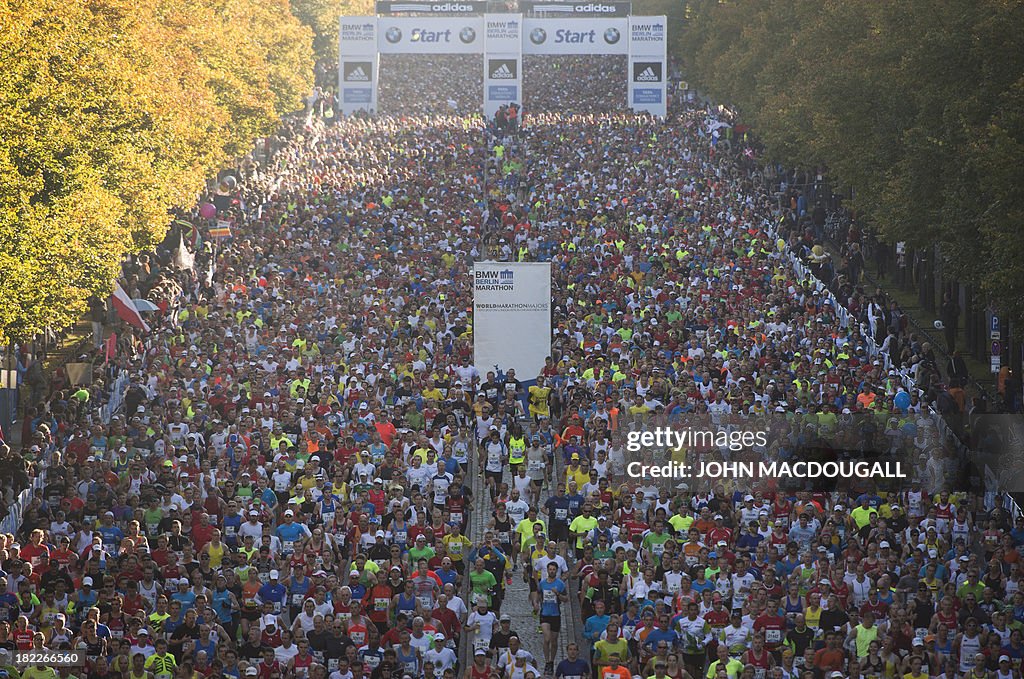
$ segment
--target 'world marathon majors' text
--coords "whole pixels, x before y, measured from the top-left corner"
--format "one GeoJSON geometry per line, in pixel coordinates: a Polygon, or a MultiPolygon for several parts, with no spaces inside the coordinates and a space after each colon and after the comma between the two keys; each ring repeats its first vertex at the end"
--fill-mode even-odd
{"type": "Polygon", "coordinates": [[[476,306],[477,310],[505,310],[528,311],[535,311],[539,310],[544,311],[548,310],[548,305],[541,303],[478,303],[476,306]]]}

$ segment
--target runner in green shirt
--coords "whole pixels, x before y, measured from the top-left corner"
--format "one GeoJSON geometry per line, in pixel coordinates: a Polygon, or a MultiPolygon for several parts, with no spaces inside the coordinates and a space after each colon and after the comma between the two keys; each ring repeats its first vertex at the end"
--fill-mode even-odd
{"type": "Polygon", "coordinates": [[[576,538],[575,546],[578,558],[582,555],[584,539],[598,524],[598,519],[592,515],[593,508],[589,502],[585,502],[582,506],[580,515],[574,518],[569,527],[571,536],[576,538]]]}
{"type": "Polygon", "coordinates": [[[491,593],[497,585],[497,581],[492,572],[485,569],[485,563],[483,559],[477,558],[474,564],[474,568],[469,575],[470,577],[471,589],[474,595],[472,598],[478,601],[480,596],[485,596],[489,606],[492,602],[491,593]]]}
{"type": "Polygon", "coordinates": [[[643,541],[643,548],[653,556],[656,565],[660,565],[661,557],[664,552],[664,544],[673,538],[664,531],[664,521],[659,519],[654,522],[653,531],[647,534],[643,541]]]}

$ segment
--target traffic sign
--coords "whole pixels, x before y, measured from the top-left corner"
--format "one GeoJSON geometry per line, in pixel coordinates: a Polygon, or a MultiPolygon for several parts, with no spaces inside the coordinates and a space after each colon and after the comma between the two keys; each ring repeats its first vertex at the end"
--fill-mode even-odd
{"type": "Polygon", "coordinates": [[[1000,320],[997,315],[993,314],[991,317],[990,334],[990,340],[997,340],[1001,339],[1001,331],[1000,320]]]}
{"type": "Polygon", "coordinates": [[[999,341],[992,341],[991,346],[990,354],[993,356],[1001,356],[1001,345],[999,341]]]}

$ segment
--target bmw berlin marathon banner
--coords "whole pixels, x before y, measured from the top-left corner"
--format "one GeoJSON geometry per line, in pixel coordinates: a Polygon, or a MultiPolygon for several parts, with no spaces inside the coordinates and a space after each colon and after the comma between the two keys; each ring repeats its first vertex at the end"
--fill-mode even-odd
{"type": "Polygon", "coordinates": [[[635,111],[645,111],[660,117],[667,115],[667,38],[667,22],[665,16],[634,16],[629,18],[629,71],[628,94],[630,108],[635,111]]]}
{"type": "Polygon", "coordinates": [[[479,54],[483,52],[483,18],[479,16],[471,17],[381,17],[377,18],[378,28],[378,49],[380,53],[389,54],[479,54]]]}
{"type": "Polygon", "coordinates": [[[502,104],[515,103],[522,103],[522,16],[518,14],[487,14],[484,18],[484,43],[485,49],[484,70],[484,113],[488,118],[493,117],[502,104]]]}
{"type": "Polygon", "coordinates": [[[473,272],[474,302],[473,333],[474,349],[474,365],[482,376],[498,367],[502,372],[513,367],[521,380],[532,380],[541,372],[551,349],[551,278],[550,263],[520,262],[475,262],[473,272]]]}
{"type": "Polygon", "coordinates": [[[342,17],[340,21],[339,54],[339,78],[340,108],[343,115],[350,115],[358,111],[375,111],[377,106],[377,73],[378,69],[377,22],[376,17],[342,17]]]}
{"type": "Polygon", "coordinates": [[[553,18],[524,18],[524,28],[523,53],[533,55],[570,55],[629,54],[628,18],[592,18],[582,17],[569,19],[553,18]]]}

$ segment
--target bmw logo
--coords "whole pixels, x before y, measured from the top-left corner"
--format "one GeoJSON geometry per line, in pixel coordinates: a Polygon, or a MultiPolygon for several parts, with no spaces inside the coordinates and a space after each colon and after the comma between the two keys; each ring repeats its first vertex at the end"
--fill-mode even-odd
{"type": "Polygon", "coordinates": [[[459,34],[460,40],[465,44],[469,44],[475,41],[476,37],[476,33],[474,29],[467,26],[462,29],[459,34]]]}
{"type": "Polygon", "coordinates": [[[537,27],[530,32],[530,41],[536,45],[542,45],[546,40],[547,36],[546,32],[543,28],[537,27]]]}
{"type": "Polygon", "coordinates": [[[603,36],[606,43],[611,44],[615,44],[619,41],[621,36],[619,30],[613,27],[609,28],[605,31],[603,36]]]}
{"type": "Polygon", "coordinates": [[[393,26],[388,28],[385,34],[385,39],[390,43],[394,44],[400,42],[402,38],[402,31],[397,27],[393,26]]]}

